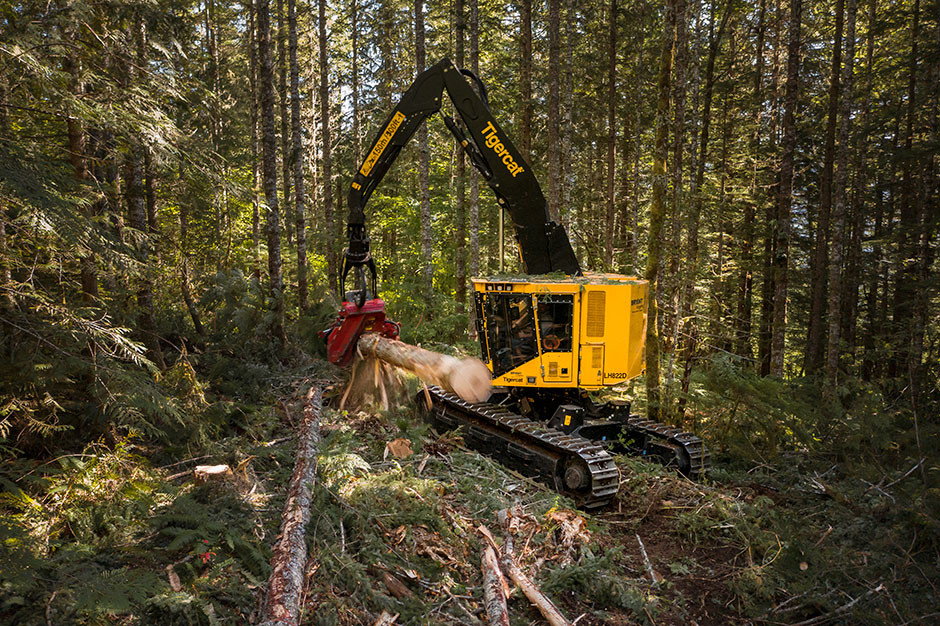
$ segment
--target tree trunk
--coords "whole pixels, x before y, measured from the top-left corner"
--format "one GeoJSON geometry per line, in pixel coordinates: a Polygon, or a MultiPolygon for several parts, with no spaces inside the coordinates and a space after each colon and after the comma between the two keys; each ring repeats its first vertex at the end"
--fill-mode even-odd
{"type": "MultiPolygon", "coordinates": [[[[479,234],[480,230],[479,213],[479,176],[476,168],[471,168],[470,177],[471,184],[470,189],[470,272],[471,276],[479,276],[480,266],[479,262],[480,254],[479,234]]],[[[479,67],[479,0],[470,0],[470,59],[471,71],[478,75],[479,67]]]]}
{"type": "Polygon", "coordinates": [[[297,274],[299,307],[302,312],[308,308],[306,230],[304,180],[304,158],[303,133],[301,122],[299,79],[296,0],[288,0],[290,87],[291,105],[292,151],[290,159],[293,169],[295,200],[295,218],[297,257],[297,274]]]}
{"type": "Polygon", "coordinates": [[[560,89],[559,82],[561,77],[560,56],[560,0],[548,0],[549,12],[549,18],[548,103],[548,207],[550,218],[556,222],[560,222],[560,191],[561,161],[559,137],[560,129],[560,89]]]}
{"type": "MultiPolygon", "coordinates": [[[[338,286],[339,279],[338,272],[339,261],[336,248],[336,236],[339,220],[335,218],[332,191],[332,154],[330,120],[331,116],[329,85],[330,87],[326,19],[326,0],[319,0],[318,13],[320,76],[320,95],[322,166],[321,174],[323,194],[324,214],[324,229],[326,245],[327,269],[329,286],[338,286]]],[[[345,294],[339,293],[341,299],[345,294]]]]}
{"type": "Polygon", "coordinates": [[[439,386],[458,395],[467,402],[483,402],[488,399],[491,391],[491,374],[483,363],[477,359],[469,357],[461,360],[450,356],[430,351],[395,340],[389,339],[373,333],[361,335],[357,345],[359,352],[365,357],[375,358],[413,373],[426,384],[439,386]]]}
{"type": "Polygon", "coordinates": [[[697,163],[694,190],[695,198],[690,211],[687,240],[686,267],[686,278],[681,299],[684,304],[681,315],[689,329],[683,331],[685,338],[682,352],[684,364],[681,385],[682,395],[677,403],[680,414],[685,408],[685,398],[690,386],[692,365],[697,343],[697,331],[695,323],[692,321],[696,303],[695,290],[699,264],[699,236],[701,217],[704,201],[704,179],[710,133],[712,104],[715,80],[715,65],[722,38],[730,17],[732,5],[730,0],[726,6],[716,33],[714,29],[715,8],[714,4],[709,25],[709,47],[703,95],[703,106],[699,144],[697,150],[697,163]]]}
{"type": "Polygon", "coordinates": [[[190,261],[188,233],[189,222],[188,215],[188,209],[186,203],[181,203],[178,214],[180,233],[180,255],[181,259],[180,268],[181,293],[196,332],[204,340],[206,335],[200,315],[193,296],[190,275],[190,261]]]}
{"type": "MultiPolygon", "coordinates": [[[[572,124],[574,105],[573,52],[575,35],[577,31],[577,16],[573,0],[565,0],[565,63],[562,88],[565,101],[564,112],[564,121],[567,132],[561,133],[561,156],[562,164],[560,169],[561,181],[561,222],[570,234],[573,230],[569,228],[571,212],[571,196],[573,184],[572,166],[572,124]]],[[[577,238],[574,243],[577,252],[577,238]]]]}
{"type": "Polygon", "coordinates": [[[258,90],[257,49],[255,43],[257,39],[256,12],[256,0],[247,0],[248,12],[248,23],[247,42],[249,62],[250,97],[251,153],[252,181],[252,228],[251,233],[253,249],[253,273],[256,280],[261,281],[261,269],[262,265],[260,246],[261,229],[260,222],[260,181],[259,154],[260,150],[258,133],[260,104],[258,90]]]}
{"type": "Polygon", "coordinates": [[[647,265],[644,277],[649,283],[648,303],[646,371],[646,384],[648,408],[648,418],[655,421],[661,421],[660,374],[659,370],[660,348],[660,338],[657,325],[657,281],[659,276],[663,226],[666,209],[667,166],[670,84],[675,38],[675,0],[667,0],[658,78],[658,93],[655,126],[655,142],[652,175],[652,204],[650,210],[650,222],[647,265]]]}
{"type": "Polygon", "coordinates": [[[275,105],[274,73],[270,34],[269,0],[258,0],[257,15],[258,45],[260,65],[259,70],[262,146],[262,163],[264,192],[267,205],[266,228],[268,251],[269,290],[275,314],[272,330],[282,345],[287,342],[284,326],[284,307],[280,237],[279,211],[277,189],[277,150],[274,121],[275,105]]]}
{"type": "MultiPolygon", "coordinates": [[[[531,153],[532,113],[533,115],[532,97],[532,0],[521,0],[520,5],[520,89],[521,119],[519,132],[520,142],[520,150],[524,159],[532,163],[531,153]]],[[[457,0],[462,4],[463,0],[457,0]]]]}
{"type": "Polygon", "coordinates": [[[359,23],[358,0],[351,0],[351,35],[352,61],[351,70],[352,78],[351,82],[352,98],[352,125],[354,160],[355,167],[361,163],[360,108],[359,96],[360,90],[359,63],[359,23]]]}
{"type": "MultiPolygon", "coordinates": [[[[421,124],[418,129],[418,146],[419,156],[418,168],[422,250],[424,261],[424,296],[427,302],[431,302],[433,294],[433,277],[434,271],[433,260],[429,181],[429,154],[428,131],[426,124],[421,124]]],[[[415,0],[414,6],[415,26],[415,45],[416,75],[420,74],[425,70],[426,60],[424,10],[423,0],[415,0]]],[[[429,307],[425,310],[430,319],[434,307],[429,307]]]]}
{"type": "Polygon", "coordinates": [[[903,388],[911,384],[908,378],[911,367],[911,351],[912,329],[919,271],[918,263],[912,261],[918,256],[918,232],[919,222],[917,202],[919,172],[915,173],[917,156],[913,153],[916,115],[917,74],[919,63],[920,0],[914,0],[911,19],[911,45],[908,68],[907,108],[904,137],[904,152],[902,172],[898,256],[892,316],[893,337],[891,343],[896,347],[889,364],[889,377],[897,377],[899,386],[903,388]]]}
{"type": "Polygon", "coordinates": [[[828,256],[831,247],[829,242],[831,217],[835,143],[841,88],[841,64],[844,15],[844,0],[836,0],[835,17],[835,32],[833,46],[824,158],[824,165],[820,180],[820,200],[818,213],[814,254],[812,263],[810,312],[806,348],[804,356],[804,369],[807,374],[815,374],[824,363],[824,338],[827,283],[827,276],[831,275],[828,256]]]}
{"type": "Polygon", "coordinates": [[[310,519],[320,442],[319,421],[322,405],[322,391],[313,385],[306,395],[298,437],[298,444],[293,472],[289,484],[277,542],[274,547],[271,561],[272,569],[259,622],[260,626],[278,626],[284,624],[299,624],[300,611],[307,559],[306,527],[310,519]]]}
{"type": "Polygon", "coordinates": [[[856,0],[848,0],[847,30],[846,37],[845,62],[842,79],[843,93],[840,104],[836,171],[834,183],[834,199],[832,221],[831,257],[829,271],[829,296],[828,309],[829,323],[826,355],[826,375],[829,391],[833,392],[838,380],[842,318],[841,313],[843,290],[842,272],[843,260],[843,241],[845,233],[845,215],[846,211],[851,119],[854,97],[854,81],[853,77],[855,48],[856,0]]]}
{"type": "Polygon", "coordinates": [[[276,6],[277,16],[277,39],[276,43],[278,80],[277,84],[280,120],[280,146],[283,186],[284,230],[287,236],[289,246],[292,242],[292,229],[288,226],[291,203],[291,183],[292,167],[290,161],[291,152],[290,145],[290,107],[288,89],[287,69],[288,65],[286,21],[284,11],[283,0],[277,0],[276,6]]]}
{"type": "MultiPolygon", "coordinates": [[[[458,148],[456,152],[456,230],[456,257],[455,261],[456,287],[456,311],[458,315],[463,314],[465,310],[467,297],[467,264],[466,241],[467,236],[466,177],[467,173],[464,151],[458,148]]],[[[455,60],[458,67],[463,68],[465,60],[464,42],[466,35],[466,26],[464,0],[455,0],[455,60]]]]}
{"type": "Polygon", "coordinates": [[[798,103],[800,47],[800,35],[802,0],[791,0],[788,41],[787,77],[784,104],[783,137],[779,180],[777,194],[778,201],[776,239],[776,255],[774,261],[774,309],[771,348],[770,371],[773,376],[782,377],[784,372],[785,340],[787,318],[788,272],[792,195],[796,140],[796,111],[798,103]]]}
{"type": "MultiPolygon", "coordinates": [[[[775,196],[765,203],[765,216],[761,305],[761,312],[758,342],[758,370],[761,377],[770,374],[773,318],[773,297],[775,290],[773,267],[776,250],[777,198],[775,196]]],[[[771,75],[772,92],[771,97],[773,104],[770,122],[770,136],[775,148],[779,143],[779,123],[782,100],[780,96],[780,64],[782,8],[780,0],[775,0],[774,5],[775,27],[773,31],[773,51],[771,75]]]]}
{"type": "Polygon", "coordinates": [[[614,271],[614,237],[615,215],[615,172],[616,120],[617,78],[617,17],[618,13],[617,0],[610,0],[609,13],[608,65],[607,132],[606,204],[605,243],[605,265],[608,271],[614,271]]]}
{"type": "Polygon", "coordinates": [[[681,289],[679,283],[679,266],[681,259],[681,241],[684,197],[682,193],[684,148],[686,136],[685,124],[688,56],[688,8],[686,0],[676,0],[676,38],[675,67],[673,84],[674,104],[674,114],[672,146],[673,158],[671,165],[671,196],[669,204],[672,212],[669,227],[669,245],[667,251],[668,265],[662,282],[664,289],[664,300],[669,299],[670,305],[663,312],[663,327],[671,329],[671,347],[667,364],[666,381],[666,393],[668,397],[673,381],[673,363],[676,352],[675,348],[680,318],[680,303],[681,289]]]}
{"type": "MultiPolygon", "coordinates": [[[[131,135],[128,139],[130,146],[125,157],[125,194],[130,226],[141,233],[141,242],[137,249],[137,255],[143,269],[144,274],[141,278],[136,295],[139,312],[138,322],[144,343],[147,347],[150,359],[161,369],[165,368],[162,353],[157,335],[154,314],[152,268],[149,263],[150,251],[150,243],[147,237],[148,227],[143,178],[143,164],[145,148],[140,137],[131,135]]],[[[136,67],[145,67],[147,62],[144,25],[139,16],[134,22],[132,35],[136,48],[136,67]]],[[[133,63],[128,63],[127,78],[129,84],[133,84],[137,71],[133,63]]]]}
{"type": "Polygon", "coordinates": [[[763,95],[764,47],[766,23],[766,0],[760,0],[755,51],[755,67],[752,102],[755,118],[751,144],[753,162],[751,175],[750,198],[745,202],[741,235],[741,266],[739,272],[736,335],[736,353],[747,359],[751,359],[753,355],[751,344],[751,326],[753,303],[753,270],[754,266],[753,245],[755,235],[754,226],[757,203],[763,200],[758,173],[761,160],[761,134],[762,114],[764,103],[763,95]]]}

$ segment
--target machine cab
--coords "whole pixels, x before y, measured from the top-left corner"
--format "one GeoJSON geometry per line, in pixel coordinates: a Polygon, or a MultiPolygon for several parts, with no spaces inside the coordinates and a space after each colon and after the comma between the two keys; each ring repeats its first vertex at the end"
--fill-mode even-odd
{"type": "Polygon", "coordinates": [[[474,279],[477,330],[483,359],[490,369],[496,386],[597,389],[621,383],[640,375],[645,370],[644,347],[647,312],[647,282],[631,277],[589,274],[583,277],[552,278],[539,276],[526,276],[509,279],[474,279]]]}

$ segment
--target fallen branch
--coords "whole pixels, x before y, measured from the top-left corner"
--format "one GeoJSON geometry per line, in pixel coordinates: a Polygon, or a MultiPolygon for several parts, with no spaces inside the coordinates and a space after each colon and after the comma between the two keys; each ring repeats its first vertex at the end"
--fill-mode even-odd
{"type": "Polygon", "coordinates": [[[885,590],[884,584],[879,584],[876,588],[870,589],[864,594],[839,607],[828,613],[803,621],[793,624],[793,626],[809,626],[831,620],[849,611],[862,600],[869,597],[874,594],[885,590]]]}
{"type": "Polygon", "coordinates": [[[653,585],[655,586],[659,584],[660,579],[656,574],[653,568],[642,540],[637,533],[636,536],[645,567],[653,585]]]}
{"type": "Polygon", "coordinates": [[[260,621],[260,626],[273,626],[277,624],[299,624],[300,603],[307,557],[307,548],[305,540],[305,529],[310,517],[310,508],[312,501],[312,488],[315,478],[319,441],[319,419],[322,403],[322,389],[313,385],[306,395],[299,435],[294,470],[289,484],[287,497],[282,514],[282,522],[279,537],[273,549],[272,572],[268,585],[260,621]]]}
{"type": "Polygon", "coordinates": [[[360,353],[365,357],[371,357],[406,370],[414,374],[427,384],[437,385],[455,393],[468,402],[482,402],[489,398],[491,387],[491,375],[486,366],[478,359],[472,358],[458,359],[454,357],[430,351],[395,340],[389,339],[373,333],[362,335],[357,344],[360,353]]]}
{"type": "Polygon", "coordinates": [[[481,567],[483,578],[484,601],[489,626],[510,626],[508,608],[506,603],[508,587],[499,565],[496,554],[492,546],[486,545],[483,553],[481,567]]]}
{"type": "Polygon", "coordinates": [[[521,570],[510,555],[504,555],[502,562],[503,568],[530,601],[542,614],[551,626],[572,626],[571,622],[566,618],[562,614],[550,599],[545,596],[541,591],[521,570]]]}

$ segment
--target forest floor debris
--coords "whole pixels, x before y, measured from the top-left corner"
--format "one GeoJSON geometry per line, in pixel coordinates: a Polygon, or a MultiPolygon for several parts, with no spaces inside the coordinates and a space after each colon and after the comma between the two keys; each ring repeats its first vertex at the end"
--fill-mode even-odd
{"type": "MultiPolygon", "coordinates": [[[[571,622],[581,625],[621,624],[848,623],[877,624],[928,623],[937,612],[935,534],[930,517],[897,505],[906,500],[899,488],[916,478],[909,465],[883,477],[854,478],[845,463],[795,454],[756,465],[735,464],[718,455],[711,479],[695,482],[634,458],[617,458],[622,474],[620,494],[608,508],[590,514],[577,510],[566,498],[464,447],[459,433],[436,434],[415,417],[417,408],[407,401],[387,411],[322,409],[320,454],[306,538],[310,556],[303,578],[301,625],[487,623],[481,562],[486,547],[511,542],[516,566],[571,622]],[[480,526],[493,528],[497,536],[480,535],[480,526]]],[[[293,465],[295,440],[284,435],[299,422],[290,400],[308,373],[280,386],[281,407],[225,403],[239,429],[194,448],[162,451],[149,462],[132,438],[93,445],[85,454],[54,459],[54,465],[20,468],[20,491],[6,491],[0,618],[16,615],[18,623],[44,622],[46,612],[55,623],[86,623],[112,615],[132,615],[142,626],[256,621],[293,465]],[[197,485],[191,480],[168,480],[198,464],[230,466],[234,478],[197,485]]],[[[543,617],[517,589],[506,598],[510,625],[528,624],[543,617]]]]}

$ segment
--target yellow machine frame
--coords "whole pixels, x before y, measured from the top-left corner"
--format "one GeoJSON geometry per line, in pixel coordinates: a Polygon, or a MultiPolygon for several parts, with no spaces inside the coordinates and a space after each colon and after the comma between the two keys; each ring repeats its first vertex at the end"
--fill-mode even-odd
{"type": "Polygon", "coordinates": [[[477,327],[485,362],[492,372],[494,386],[593,390],[620,384],[645,372],[645,347],[648,287],[647,281],[620,275],[587,273],[581,277],[526,276],[517,278],[500,278],[472,279],[476,297],[477,327]]]}

